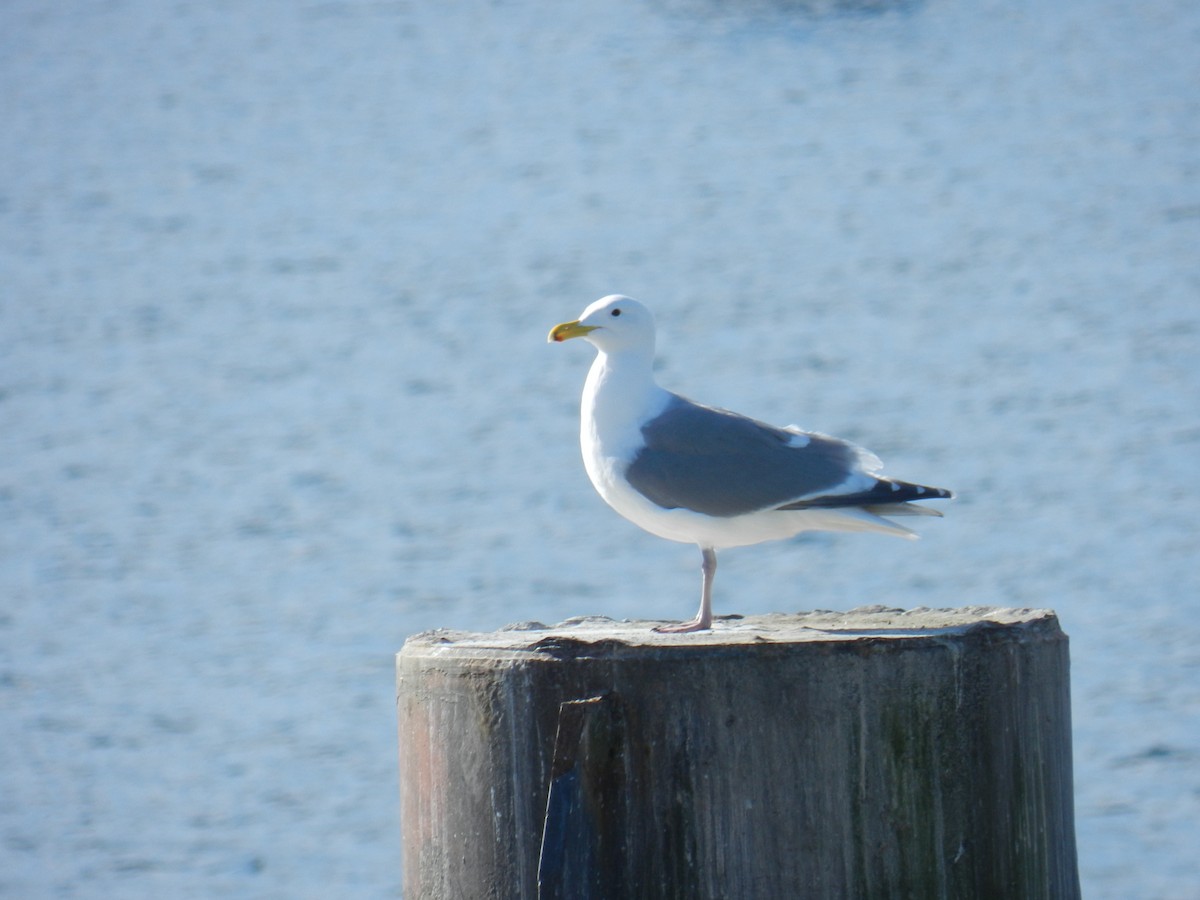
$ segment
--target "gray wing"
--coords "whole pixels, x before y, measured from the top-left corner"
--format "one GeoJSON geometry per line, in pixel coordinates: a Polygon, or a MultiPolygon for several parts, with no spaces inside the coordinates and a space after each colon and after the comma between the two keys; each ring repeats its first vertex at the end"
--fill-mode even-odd
{"type": "Polygon", "coordinates": [[[706,407],[676,396],[663,413],[643,426],[644,446],[624,473],[633,487],[661,508],[683,508],[718,517],[728,517],[793,504],[808,505],[804,498],[818,498],[845,485],[849,476],[862,473],[863,451],[849,443],[822,435],[800,435],[728,411],[706,407]]]}

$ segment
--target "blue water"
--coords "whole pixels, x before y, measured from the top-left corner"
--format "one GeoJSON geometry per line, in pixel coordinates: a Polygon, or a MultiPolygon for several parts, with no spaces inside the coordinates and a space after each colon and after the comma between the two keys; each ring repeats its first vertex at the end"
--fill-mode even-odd
{"type": "Polygon", "coordinates": [[[1185,900],[1200,895],[1200,525],[1200,364],[1200,7],[1188,2],[801,3],[615,0],[606,4],[313,2],[52,4],[9,0],[0,11],[0,804],[0,895],[18,897],[396,897],[400,878],[392,656],[408,634],[438,626],[475,629],[582,614],[687,618],[696,608],[698,553],[643,534],[604,507],[585,480],[576,445],[578,396],[590,355],[585,345],[546,346],[545,332],[606,292],[631,293],[658,313],[662,383],[704,402],[851,438],[881,454],[888,473],[960,491],[917,544],[875,536],[823,536],[723,553],[716,612],[893,606],[1053,606],[1072,639],[1078,838],[1086,897],[1185,900]]]}

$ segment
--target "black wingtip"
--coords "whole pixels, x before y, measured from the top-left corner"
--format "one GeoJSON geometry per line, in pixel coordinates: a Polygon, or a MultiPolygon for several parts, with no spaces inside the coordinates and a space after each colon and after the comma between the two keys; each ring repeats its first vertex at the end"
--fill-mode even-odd
{"type": "Polygon", "coordinates": [[[943,499],[953,499],[955,495],[954,491],[948,489],[904,482],[881,480],[879,493],[885,497],[888,491],[904,502],[918,500],[943,499]]]}
{"type": "Polygon", "coordinates": [[[871,488],[865,491],[847,494],[834,494],[809,498],[784,505],[778,508],[785,510],[812,508],[831,508],[865,506],[875,506],[928,500],[951,499],[955,498],[955,493],[948,489],[886,479],[879,479],[871,488]]]}

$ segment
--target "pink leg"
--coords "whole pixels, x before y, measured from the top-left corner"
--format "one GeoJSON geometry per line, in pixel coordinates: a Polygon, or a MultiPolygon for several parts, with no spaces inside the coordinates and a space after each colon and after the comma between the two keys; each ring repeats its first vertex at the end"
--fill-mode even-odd
{"type": "Polygon", "coordinates": [[[686,633],[710,629],[712,620],[711,601],[712,587],[717,565],[715,550],[711,548],[702,548],[702,593],[699,611],[693,620],[678,624],[657,626],[652,630],[663,633],[686,633]]]}

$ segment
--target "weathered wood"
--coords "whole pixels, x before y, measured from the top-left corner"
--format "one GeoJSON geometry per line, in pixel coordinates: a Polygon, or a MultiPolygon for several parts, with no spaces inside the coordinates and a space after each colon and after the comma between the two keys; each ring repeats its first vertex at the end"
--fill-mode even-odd
{"type": "Polygon", "coordinates": [[[397,657],[405,898],[412,900],[443,898],[880,898],[1078,898],[1074,837],[1067,639],[1047,610],[866,610],[723,619],[711,633],[656,635],[648,623],[578,620],[551,627],[519,626],[492,634],[432,632],[410,638],[397,657]]]}

